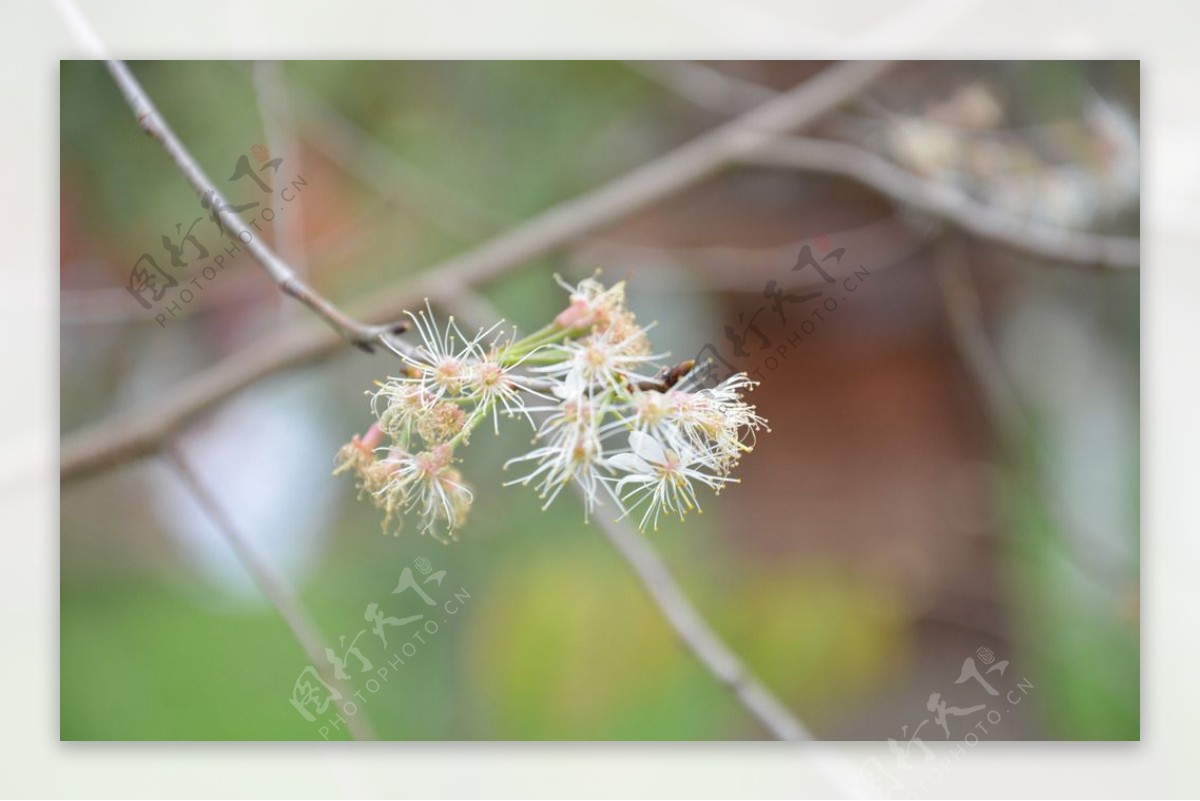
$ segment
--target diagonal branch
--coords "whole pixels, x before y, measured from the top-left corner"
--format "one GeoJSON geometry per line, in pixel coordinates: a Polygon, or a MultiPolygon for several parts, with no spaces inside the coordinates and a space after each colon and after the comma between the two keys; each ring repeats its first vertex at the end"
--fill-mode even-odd
{"type": "Polygon", "coordinates": [[[732,693],[738,702],[778,740],[791,741],[812,740],[812,735],[793,713],[758,680],[713,630],[686,597],[662,559],[646,539],[624,521],[611,520],[607,515],[598,515],[603,532],[632,570],[652,600],[681,641],[712,676],[732,693]]]}
{"type": "Polygon", "coordinates": [[[298,277],[293,268],[281,259],[257,237],[226,201],[168,125],[144,90],[123,62],[109,59],[105,64],[144,132],[158,142],[195,191],[213,212],[223,230],[235,236],[282,291],[307,306],[348,342],[368,352],[373,350],[373,344],[381,332],[378,328],[363,325],[351,318],[298,277]]]}
{"type": "MultiPolygon", "coordinates": [[[[748,163],[834,174],[863,184],[898,202],[946,218],[963,230],[1019,250],[1058,260],[1116,268],[1140,266],[1140,242],[1136,239],[1098,235],[1023,219],[975,199],[950,186],[918,177],[876,154],[850,143],[794,137],[777,141],[753,154],[748,163]]],[[[778,95],[775,90],[694,62],[631,62],[630,67],[693,104],[718,113],[734,113],[778,95]]]]}
{"type": "Polygon", "coordinates": [[[1140,263],[1140,243],[1138,239],[1095,234],[1067,229],[1020,217],[981,202],[951,186],[921,178],[860,147],[841,142],[793,137],[773,141],[755,150],[745,159],[746,163],[771,167],[784,167],[833,174],[855,181],[875,190],[901,204],[919,209],[945,219],[968,233],[1015,249],[1058,261],[1109,269],[1137,268],[1140,263]]]}
{"type": "Polygon", "coordinates": [[[297,85],[292,92],[303,127],[300,133],[303,139],[373,192],[398,204],[430,226],[436,227],[459,239],[475,239],[512,225],[515,221],[487,209],[471,199],[442,185],[416,166],[366,133],[311,91],[297,85]]]}
{"type": "MultiPolygon", "coordinates": [[[[430,268],[419,277],[402,282],[360,310],[359,318],[378,323],[397,317],[402,310],[425,297],[438,300],[453,296],[461,288],[482,284],[702,182],[761,145],[750,134],[781,134],[806,127],[867,87],[890,67],[886,62],[848,62],[831,67],[814,78],[758,108],[597,189],[559,205],[461,255],[430,268]]],[[[187,379],[171,395],[154,405],[122,412],[62,440],[60,479],[74,479],[153,452],[176,430],[224,399],[265,376],[325,358],[337,351],[340,342],[326,331],[303,329],[274,335],[248,352],[233,355],[205,372],[187,379]]],[[[121,64],[118,71],[128,74],[121,64]]]]}
{"type": "Polygon", "coordinates": [[[627,62],[628,67],[640,75],[659,84],[689,102],[708,111],[724,115],[742,113],[769,100],[777,94],[774,90],[694,61],[665,61],[653,61],[627,62]]]}

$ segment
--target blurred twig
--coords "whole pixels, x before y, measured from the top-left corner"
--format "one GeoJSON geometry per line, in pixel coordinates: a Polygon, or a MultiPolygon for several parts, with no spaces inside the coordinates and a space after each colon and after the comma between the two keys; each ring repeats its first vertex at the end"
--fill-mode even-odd
{"type": "MultiPolygon", "coordinates": [[[[744,245],[648,245],[616,240],[589,240],[571,253],[568,260],[573,265],[590,268],[601,267],[626,268],[630,265],[666,266],[687,271],[687,275],[701,278],[698,288],[704,291],[746,292],[761,293],[765,276],[769,274],[783,290],[796,290],[818,285],[821,277],[788,270],[803,246],[813,240],[811,235],[779,245],[758,246],[744,245]]],[[[855,254],[855,259],[881,269],[898,264],[917,253],[936,235],[936,225],[921,226],[894,214],[862,226],[839,230],[825,230],[820,232],[855,254]]]]}
{"type": "Polygon", "coordinates": [[[1029,423],[984,326],[980,298],[972,277],[965,247],[958,238],[951,236],[942,241],[934,250],[934,264],[953,343],[980,394],[983,405],[997,433],[1011,447],[1028,431],[1029,423]]]}
{"type": "Polygon", "coordinates": [[[293,94],[304,124],[301,135],[309,144],[344,169],[371,191],[408,209],[428,223],[454,236],[476,236],[489,234],[512,225],[514,221],[482,207],[472,199],[448,189],[416,166],[402,159],[399,154],[382,145],[312,92],[296,85],[293,94]]]}
{"type": "MultiPolygon", "coordinates": [[[[979,395],[986,414],[1002,445],[1017,458],[1028,462],[1028,469],[1014,472],[1015,485],[1052,514],[1056,514],[1058,505],[1048,483],[1039,479],[1039,473],[1055,469],[1035,436],[1035,428],[999,355],[993,346],[984,324],[980,297],[972,277],[965,243],[955,237],[948,237],[935,248],[933,257],[954,347],[979,395]]],[[[1111,556],[1095,549],[1078,547],[1076,537],[1070,536],[1070,523],[1064,519],[1059,522],[1065,536],[1048,538],[1049,542],[1088,580],[1112,586],[1120,586],[1129,580],[1128,565],[1114,566],[1111,556]]]]}
{"type": "Polygon", "coordinates": [[[940,217],[969,233],[1026,252],[1057,261],[1109,269],[1137,268],[1140,263],[1140,243],[1138,239],[1097,234],[1060,228],[1033,220],[1021,218],[980,202],[951,186],[921,178],[860,147],[840,142],[793,137],[768,142],[747,152],[744,162],[769,167],[787,167],[839,175],[872,188],[896,202],[940,217]]]}
{"type": "MultiPolygon", "coordinates": [[[[836,65],[760,108],[730,122],[597,189],[556,206],[461,255],[436,265],[415,279],[404,281],[359,308],[361,320],[380,321],[392,319],[422,297],[445,298],[468,286],[480,284],[698,184],[762,144],[747,137],[752,132],[763,134],[787,132],[807,126],[868,86],[891,66],[884,62],[853,62],[836,65]]],[[[63,438],[60,477],[68,481],[154,452],[167,437],[190,420],[251,383],[282,370],[320,360],[336,352],[340,342],[325,331],[308,328],[277,333],[246,352],[232,355],[212,368],[183,382],[169,396],[145,408],[130,410],[63,438]]],[[[117,71],[129,76],[123,65],[118,63],[117,71]]]]}
{"type": "MultiPolygon", "coordinates": [[[[837,174],[868,186],[896,201],[943,218],[974,235],[1052,259],[1113,268],[1137,268],[1141,262],[1139,240],[1064,229],[1013,215],[979,201],[950,186],[922,178],[861,147],[842,142],[791,137],[772,142],[768,147],[756,149],[748,161],[755,164],[837,174]]],[[[696,105],[718,113],[731,114],[777,95],[773,89],[694,62],[629,62],[631,68],[696,105]]]]}
{"type": "MultiPolygon", "coordinates": [[[[295,117],[282,65],[277,61],[257,61],[252,68],[253,81],[268,151],[289,164],[294,172],[303,173],[298,142],[295,132],[295,117]]],[[[288,205],[289,213],[280,215],[274,225],[277,233],[275,238],[276,248],[283,259],[301,276],[309,274],[304,245],[303,194],[297,194],[288,205]]]]}
{"type": "Polygon", "coordinates": [[[742,113],[774,98],[777,94],[774,90],[694,61],[638,61],[626,63],[630,69],[668,89],[696,106],[718,114],[731,115],[742,113]]]}
{"type": "MultiPolygon", "coordinates": [[[[251,576],[260,590],[279,614],[304,652],[308,660],[328,685],[335,688],[344,697],[353,696],[353,690],[333,673],[323,652],[319,633],[299,603],[260,560],[243,538],[211,492],[203,485],[177,443],[171,442],[164,447],[164,460],[172,467],[251,576]]],[[[344,717],[349,734],[356,740],[373,740],[377,738],[364,713],[344,717]]]]}

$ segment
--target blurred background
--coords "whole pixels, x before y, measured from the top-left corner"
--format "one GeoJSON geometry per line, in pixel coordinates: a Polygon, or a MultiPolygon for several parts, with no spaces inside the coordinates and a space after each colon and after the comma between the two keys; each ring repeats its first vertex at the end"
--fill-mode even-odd
{"type": "MultiPolygon", "coordinates": [[[[1027,684],[985,739],[1135,739],[1139,736],[1138,272],[1064,264],[957,232],[946,221],[837,174],[765,165],[739,167],[567,249],[461,293],[466,310],[488,303],[525,330],[539,326],[565,303],[551,276],[628,279],[631,305],[642,320],[658,320],[654,341],[681,359],[707,351],[763,380],[752,399],[773,427],[739,469],[742,483],[705,503],[705,514],[649,535],[696,606],[756,674],[822,739],[961,739],[981,715],[950,716],[948,736],[932,718],[931,692],[963,711],[983,699],[963,668],[967,659],[1002,693],[1027,684]],[[803,266],[808,252],[835,281],[803,266]]],[[[401,570],[423,557],[447,573],[444,591],[470,597],[359,710],[384,739],[752,739],[767,736],[683,648],[573,495],[543,513],[532,491],[503,487],[502,463],[528,442],[519,425],[473,440],[463,468],[477,502],[459,543],[446,547],[407,528],[400,538],[381,535],[377,512],[329,474],[335,449],[370,422],[365,392],[395,364],[348,348],[334,358],[262,380],[189,425],[177,443],[261,559],[298,595],[329,646],[356,636],[368,603],[387,601],[401,570]]],[[[614,62],[134,62],[131,67],[172,127],[233,203],[278,209],[261,234],[323,293],[341,304],[372,296],[526,219],[637,167],[826,68],[819,62],[620,63],[614,62]]],[[[324,735],[288,702],[307,659],[192,495],[160,458],[145,458],[61,485],[61,735],[63,739],[319,739],[324,735]]],[[[200,268],[230,244],[157,145],[142,134],[101,63],[61,64],[61,437],[120,412],[153,410],[178,382],[284,328],[312,324],[241,251],[210,280],[200,268]],[[143,253],[153,257],[162,298],[126,289],[143,253]],[[164,236],[189,264],[174,266],[164,236]]],[[[1063,230],[1139,235],[1138,67],[1137,62],[903,63],[804,135],[842,143],[1014,218],[1063,230]]]]}

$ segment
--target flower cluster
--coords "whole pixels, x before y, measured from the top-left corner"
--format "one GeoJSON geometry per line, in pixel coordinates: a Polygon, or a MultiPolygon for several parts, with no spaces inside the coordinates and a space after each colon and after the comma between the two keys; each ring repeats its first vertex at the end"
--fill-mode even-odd
{"type": "Polygon", "coordinates": [[[522,465],[526,473],[506,483],[534,486],[547,507],[572,481],[582,489],[587,515],[607,496],[627,515],[634,515],[643,530],[666,514],[681,517],[699,506],[695,488],[700,484],[716,491],[737,480],[729,474],[766,422],[741,396],[755,385],[745,374],[736,374],[713,388],[698,385],[703,372],[690,363],[664,368],[665,354],[653,354],[647,332],[626,305],[624,282],[609,287],[587,278],[576,286],[565,285],[570,303],[548,326],[524,338],[496,333],[500,323],[468,339],[451,319],[440,329],[430,309],[410,315],[422,344],[413,348],[394,348],[403,365],[399,375],[390,378],[373,394],[371,406],[377,421],[362,438],[356,437],[339,451],[336,473],[353,472],[361,489],[385,514],[385,531],[405,512],[415,512],[422,520],[422,530],[444,540],[452,538],[465,519],[474,496],[455,467],[457,447],[466,446],[472,429],[490,418],[497,433],[500,415],[525,418],[535,429],[534,448],[504,466],[522,465]]]}

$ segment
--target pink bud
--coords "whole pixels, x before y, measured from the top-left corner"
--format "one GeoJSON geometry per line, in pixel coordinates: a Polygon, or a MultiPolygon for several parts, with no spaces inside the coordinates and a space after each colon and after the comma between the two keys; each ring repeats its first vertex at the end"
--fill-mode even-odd
{"type": "Polygon", "coordinates": [[[367,432],[360,441],[363,446],[368,449],[373,451],[380,443],[383,437],[383,432],[377,423],[371,425],[367,432]]]}
{"type": "Polygon", "coordinates": [[[563,329],[586,327],[593,322],[593,311],[588,303],[581,299],[573,299],[567,309],[557,315],[554,321],[555,325],[563,329]]]}

